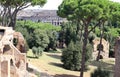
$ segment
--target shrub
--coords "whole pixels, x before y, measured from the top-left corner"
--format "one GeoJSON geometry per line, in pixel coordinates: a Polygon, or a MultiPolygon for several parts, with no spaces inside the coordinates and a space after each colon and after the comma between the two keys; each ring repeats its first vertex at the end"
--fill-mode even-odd
{"type": "Polygon", "coordinates": [[[42,47],[44,45],[45,48],[47,46],[49,42],[48,42],[49,38],[47,34],[46,32],[49,31],[50,33],[54,31],[58,32],[59,31],[61,30],[61,26],[55,26],[51,24],[47,23],[38,23],[30,21],[17,21],[16,23],[15,30],[21,32],[25,38],[29,46],[29,48],[32,48],[34,46],[38,47],[41,46],[37,44],[43,43],[45,44],[42,44],[42,47]],[[48,39],[43,39],[42,42],[35,42],[38,41],[37,37],[41,36],[40,40],[39,41],[43,38],[41,37],[45,38],[43,37],[47,38],[48,38],[48,39]],[[46,40],[47,42],[47,43],[45,42],[46,40]],[[41,31],[38,31],[39,30],[41,31]]]}
{"type": "Polygon", "coordinates": [[[36,58],[37,55],[37,47],[32,47],[32,52],[36,58]]]}
{"type": "Polygon", "coordinates": [[[97,37],[95,33],[91,32],[88,37],[89,42],[92,43],[93,40],[97,37]]]}
{"type": "Polygon", "coordinates": [[[48,46],[49,42],[49,38],[46,32],[46,31],[38,29],[36,29],[33,34],[33,39],[34,37],[33,42],[35,43],[34,46],[43,48],[44,49],[48,46]]]}
{"type": "MultiPolygon", "coordinates": [[[[82,49],[82,43],[78,42],[75,43],[71,41],[67,48],[64,50],[63,49],[62,55],[62,59],[61,60],[63,63],[64,68],[72,70],[80,70],[81,60],[82,55],[81,57],[82,53],[81,54],[82,49]]],[[[87,55],[85,59],[87,63],[88,59],[90,59],[91,55],[91,53],[87,52],[87,55]]],[[[89,49],[88,48],[88,50],[89,50],[89,49]]]]}
{"type": "Polygon", "coordinates": [[[57,47],[58,34],[56,31],[47,31],[47,32],[49,39],[49,43],[46,49],[46,51],[50,51],[51,48],[53,52],[54,51],[55,51],[57,47]]]}
{"type": "Polygon", "coordinates": [[[100,68],[96,69],[92,74],[91,72],[91,77],[109,77],[110,76],[110,72],[105,70],[103,70],[100,68]]]}
{"type": "Polygon", "coordinates": [[[40,55],[41,57],[43,50],[41,47],[36,48],[38,47],[33,47],[32,50],[33,53],[36,58],[39,58],[40,55]]]}
{"type": "Polygon", "coordinates": [[[38,55],[41,56],[42,56],[42,53],[44,49],[40,47],[38,47],[38,55]]]}

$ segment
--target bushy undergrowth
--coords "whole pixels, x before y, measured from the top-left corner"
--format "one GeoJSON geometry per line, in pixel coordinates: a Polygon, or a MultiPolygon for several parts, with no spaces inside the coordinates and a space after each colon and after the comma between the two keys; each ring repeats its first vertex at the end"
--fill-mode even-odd
{"type": "Polygon", "coordinates": [[[110,72],[102,69],[100,68],[96,69],[92,74],[91,72],[91,77],[110,77],[110,72]]]}
{"type": "Polygon", "coordinates": [[[38,58],[42,55],[43,49],[40,47],[33,47],[32,50],[33,53],[36,58],[38,58]]]}
{"type": "MultiPolygon", "coordinates": [[[[82,43],[78,42],[74,43],[75,42],[71,42],[65,50],[63,50],[62,55],[62,59],[61,60],[63,63],[64,68],[72,70],[80,70],[81,61],[82,55],[81,57],[82,53],[82,43]]],[[[87,51],[87,52],[86,56],[87,54],[86,58],[85,56],[86,62],[90,59],[91,55],[91,53],[92,53],[89,45],[86,47],[90,49],[87,49],[91,51],[87,51]]]]}

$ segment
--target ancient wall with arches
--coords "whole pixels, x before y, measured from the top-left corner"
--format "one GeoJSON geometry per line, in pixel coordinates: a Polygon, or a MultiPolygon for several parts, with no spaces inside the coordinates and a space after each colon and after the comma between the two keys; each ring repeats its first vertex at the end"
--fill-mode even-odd
{"type": "Polygon", "coordinates": [[[101,59],[106,58],[110,57],[109,56],[109,42],[104,39],[102,39],[102,45],[100,45],[100,38],[97,38],[93,40],[93,52],[92,56],[94,60],[96,60],[98,55],[99,49],[100,51],[100,57],[101,59]]]}

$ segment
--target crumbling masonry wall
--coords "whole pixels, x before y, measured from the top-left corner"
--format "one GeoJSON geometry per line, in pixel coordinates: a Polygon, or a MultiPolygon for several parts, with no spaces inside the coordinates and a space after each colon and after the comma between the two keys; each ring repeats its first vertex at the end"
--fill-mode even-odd
{"type": "MultiPolygon", "coordinates": [[[[108,58],[109,56],[109,42],[104,39],[102,39],[102,45],[100,51],[101,51],[100,54],[100,58],[103,59],[104,58],[108,58]]],[[[96,60],[98,55],[100,42],[100,38],[97,38],[93,40],[93,52],[92,56],[94,60],[96,60]]]]}
{"type": "Polygon", "coordinates": [[[27,77],[26,62],[26,54],[23,52],[25,52],[25,48],[24,43],[25,45],[24,39],[21,33],[17,32],[16,32],[10,27],[4,27],[0,26],[0,77],[27,77]],[[18,39],[18,43],[20,44],[17,44],[17,48],[15,45],[14,47],[13,40],[14,38],[18,39]],[[18,47],[21,46],[22,48],[22,50],[18,47]],[[21,53],[22,52],[24,53],[21,53]]]}
{"type": "Polygon", "coordinates": [[[116,39],[115,44],[114,50],[115,52],[115,68],[114,77],[120,77],[120,37],[116,39]]]}

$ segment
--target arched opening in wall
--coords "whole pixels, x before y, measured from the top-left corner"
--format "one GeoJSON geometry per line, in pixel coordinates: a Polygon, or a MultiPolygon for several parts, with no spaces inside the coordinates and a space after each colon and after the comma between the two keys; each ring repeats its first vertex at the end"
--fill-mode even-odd
{"type": "Polygon", "coordinates": [[[41,22],[41,20],[38,20],[38,22],[41,22]]]}
{"type": "Polygon", "coordinates": [[[5,32],[5,30],[4,29],[0,29],[0,40],[1,40],[5,32]]]}
{"type": "MultiPolygon", "coordinates": [[[[101,55],[100,54],[99,59],[103,59],[103,56],[101,55]]],[[[98,56],[97,57],[98,59],[98,56]]]]}
{"type": "Polygon", "coordinates": [[[10,55],[11,54],[12,55],[11,49],[9,45],[5,45],[3,49],[3,54],[9,54],[10,55]]]}
{"type": "Polygon", "coordinates": [[[18,39],[16,38],[14,38],[13,41],[14,46],[17,46],[18,42],[18,39]]]}
{"type": "Polygon", "coordinates": [[[98,52],[99,51],[103,51],[104,47],[103,48],[103,44],[98,44],[97,47],[98,52]]]}
{"type": "Polygon", "coordinates": [[[100,59],[103,59],[103,57],[104,56],[100,55],[100,59]]]}
{"type": "Polygon", "coordinates": [[[10,65],[13,66],[13,61],[14,60],[10,59],[10,65]]]}

